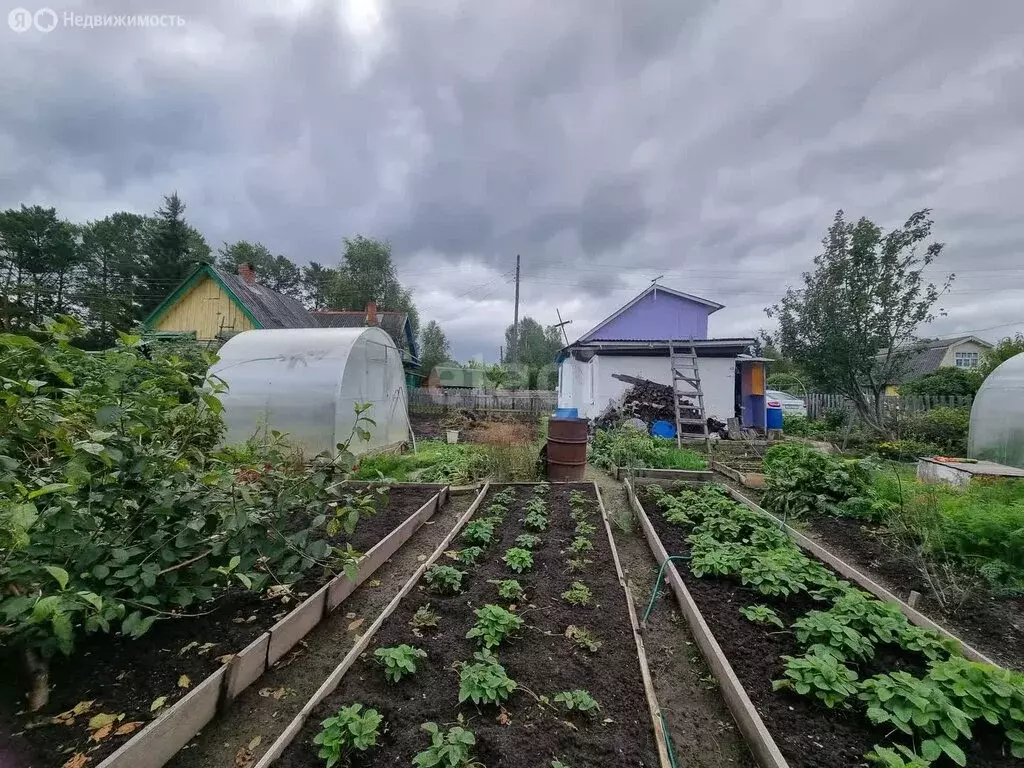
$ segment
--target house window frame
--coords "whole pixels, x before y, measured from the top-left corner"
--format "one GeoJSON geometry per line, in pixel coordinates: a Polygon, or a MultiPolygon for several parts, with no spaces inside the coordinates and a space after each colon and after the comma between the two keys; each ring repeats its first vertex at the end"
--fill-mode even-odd
{"type": "Polygon", "coordinates": [[[955,367],[969,370],[978,368],[980,363],[980,353],[976,351],[956,351],[954,354],[954,363],[955,367]]]}

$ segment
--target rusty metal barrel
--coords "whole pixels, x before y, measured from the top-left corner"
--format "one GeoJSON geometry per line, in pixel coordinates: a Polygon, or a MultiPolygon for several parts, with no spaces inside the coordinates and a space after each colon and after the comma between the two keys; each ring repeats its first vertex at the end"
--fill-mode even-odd
{"type": "Polygon", "coordinates": [[[547,460],[547,477],[553,481],[583,481],[587,457],[587,447],[588,427],[585,419],[561,419],[553,418],[548,421],[548,437],[546,454],[547,460]]]}

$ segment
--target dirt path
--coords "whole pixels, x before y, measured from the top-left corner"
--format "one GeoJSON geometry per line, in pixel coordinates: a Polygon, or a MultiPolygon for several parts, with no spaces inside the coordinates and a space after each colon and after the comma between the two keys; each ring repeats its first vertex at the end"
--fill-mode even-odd
{"type": "MultiPolygon", "coordinates": [[[[714,679],[699,653],[683,617],[679,613],[670,591],[664,588],[643,631],[644,643],[658,700],[667,721],[678,764],[690,768],[720,768],[724,766],[754,768],[755,764],[722,699],[714,679]]],[[[646,611],[659,568],[632,516],[624,486],[605,473],[588,466],[586,479],[598,482],[607,511],[614,521],[613,532],[620,558],[638,611],[646,611]]]]}
{"type": "Polygon", "coordinates": [[[256,759],[274,741],[355,643],[363,626],[369,626],[426,557],[433,551],[475,498],[475,493],[451,496],[448,504],[434,515],[371,579],[352,594],[343,605],[311,632],[297,647],[238,697],[228,711],[211,723],[167,765],[171,768],[231,768],[255,763],[236,759],[236,755],[255,739],[260,738],[253,755],[256,759]]]}

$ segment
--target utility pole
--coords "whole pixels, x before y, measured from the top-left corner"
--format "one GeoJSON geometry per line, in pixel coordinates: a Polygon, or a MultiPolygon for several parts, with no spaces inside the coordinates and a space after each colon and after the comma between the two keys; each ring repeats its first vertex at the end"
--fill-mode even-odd
{"type": "Polygon", "coordinates": [[[556,314],[558,317],[559,323],[556,324],[555,327],[560,329],[562,333],[565,344],[565,347],[569,345],[566,332],[565,330],[565,326],[572,323],[572,320],[563,320],[560,314],[560,310],[556,307],[556,314]]]}
{"type": "Polygon", "coordinates": [[[519,305],[520,279],[520,256],[518,253],[516,257],[515,282],[514,315],[512,347],[510,351],[511,362],[514,364],[518,363],[519,346],[518,341],[519,305]]]}

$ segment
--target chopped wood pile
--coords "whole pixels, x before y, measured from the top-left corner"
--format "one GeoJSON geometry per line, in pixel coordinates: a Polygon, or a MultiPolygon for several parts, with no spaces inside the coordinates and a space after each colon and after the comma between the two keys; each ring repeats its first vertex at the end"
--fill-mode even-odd
{"type": "MultiPolygon", "coordinates": [[[[656,421],[663,420],[675,424],[674,394],[672,387],[645,379],[614,373],[612,377],[632,385],[617,401],[610,404],[596,419],[596,427],[601,428],[611,427],[631,418],[640,419],[649,426],[656,421]]],[[[699,410],[691,400],[683,399],[683,405],[693,407],[681,409],[681,417],[685,419],[699,419],[699,410]]],[[[726,433],[726,424],[713,418],[707,418],[708,433],[717,432],[724,437],[726,433]]],[[[703,434],[699,424],[684,424],[681,431],[685,434],[703,434]]]]}

